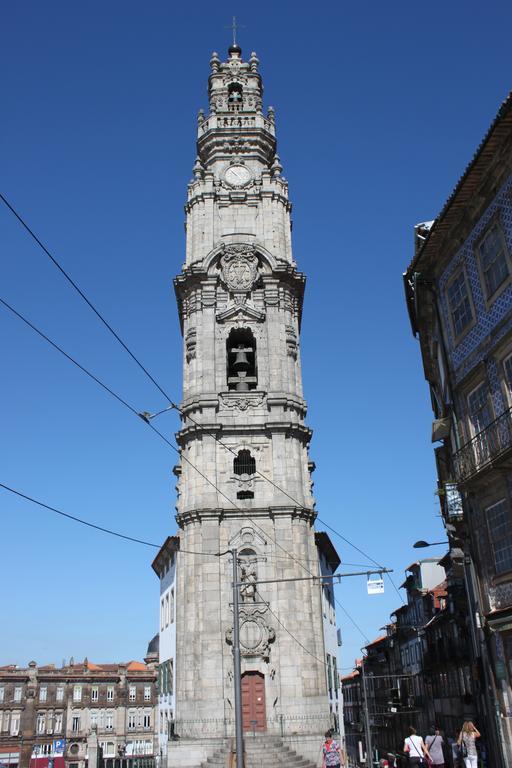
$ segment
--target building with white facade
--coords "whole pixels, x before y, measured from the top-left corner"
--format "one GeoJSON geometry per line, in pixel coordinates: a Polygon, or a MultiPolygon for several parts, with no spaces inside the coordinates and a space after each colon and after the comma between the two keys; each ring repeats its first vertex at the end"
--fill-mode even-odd
{"type": "MultiPolygon", "coordinates": [[[[341,634],[336,624],[336,617],[334,591],[334,586],[332,582],[326,581],[322,586],[322,612],[326,665],[327,688],[332,726],[336,732],[341,734],[343,727],[343,718],[341,712],[341,690],[338,659],[338,655],[341,642],[341,634]]],[[[328,534],[324,532],[315,532],[315,540],[317,545],[320,575],[328,577],[332,576],[340,565],[341,561],[337,552],[328,534]]]]}
{"type": "Polygon", "coordinates": [[[158,553],[152,564],[153,569],[159,578],[160,586],[158,651],[159,655],[157,690],[158,697],[157,730],[158,736],[158,751],[161,758],[166,758],[168,740],[173,735],[175,716],[175,703],[176,637],[176,562],[179,539],[175,537],[168,537],[158,553]]]}

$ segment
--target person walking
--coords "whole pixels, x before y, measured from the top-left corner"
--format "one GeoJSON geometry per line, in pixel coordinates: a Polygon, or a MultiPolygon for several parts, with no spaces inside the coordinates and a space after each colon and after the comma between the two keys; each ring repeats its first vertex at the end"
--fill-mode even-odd
{"type": "Polygon", "coordinates": [[[457,741],[462,756],[464,760],[465,768],[477,768],[478,764],[478,755],[476,745],[476,739],[482,736],[471,721],[466,721],[463,725],[457,741]]]}
{"type": "Polygon", "coordinates": [[[432,765],[440,768],[444,768],[445,761],[444,754],[444,741],[439,728],[436,726],[431,728],[431,734],[427,735],[425,739],[425,743],[429,752],[432,761],[432,765]]]}
{"type": "Polygon", "coordinates": [[[417,735],[416,729],[412,725],[409,729],[409,735],[405,740],[403,750],[409,756],[409,765],[415,765],[422,766],[426,764],[426,757],[430,758],[430,753],[424,742],[422,737],[417,735]]]}
{"type": "Polygon", "coordinates": [[[342,761],[340,748],[338,744],[332,737],[331,731],[327,731],[325,734],[325,739],[323,747],[323,759],[322,764],[323,768],[341,768],[342,761]]]}

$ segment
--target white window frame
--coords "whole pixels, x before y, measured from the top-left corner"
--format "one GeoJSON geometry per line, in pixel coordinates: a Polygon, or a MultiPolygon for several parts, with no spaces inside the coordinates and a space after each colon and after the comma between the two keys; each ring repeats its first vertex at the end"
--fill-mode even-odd
{"type": "Polygon", "coordinates": [[[22,687],[17,685],[14,689],[13,700],[14,702],[19,703],[21,702],[22,698],[22,687]]]}
{"type": "Polygon", "coordinates": [[[91,689],[91,702],[98,702],[99,698],[99,691],[98,686],[93,686],[91,689]]]}
{"type": "Polygon", "coordinates": [[[108,686],[107,687],[107,698],[106,696],[108,702],[114,701],[115,691],[115,690],[114,686],[110,685],[108,686]]]}
{"type": "Polygon", "coordinates": [[[149,685],[145,685],[144,688],[144,701],[151,701],[151,686],[149,685]]]}
{"type": "Polygon", "coordinates": [[[36,723],[36,730],[37,734],[44,734],[46,731],[46,718],[45,713],[39,713],[37,714],[36,723]]]}
{"type": "Polygon", "coordinates": [[[46,685],[41,685],[39,691],[39,701],[41,702],[45,702],[47,701],[48,689],[46,685]]]}
{"type": "Polygon", "coordinates": [[[57,712],[59,713],[55,713],[54,722],[54,729],[55,733],[59,733],[62,732],[63,720],[63,713],[57,712]]]}
{"type": "Polygon", "coordinates": [[[129,684],[129,701],[131,702],[135,702],[136,700],[136,685],[129,684]]]}
{"type": "Polygon", "coordinates": [[[105,730],[113,730],[114,724],[114,716],[112,712],[107,712],[105,718],[105,730]]]}
{"type": "Polygon", "coordinates": [[[0,686],[0,703],[3,703],[5,699],[5,690],[4,686],[0,686]]]}
{"type": "Polygon", "coordinates": [[[64,699],[64,686],[60,685],[56,687],[56,701],[63,701],[64,699]]]}
{"type": "Polygon", "coordinates": [[[74,685],[73,690],[73,701],[76,702],[80,702],[82,699],[82,686],[80,685],[74,685]]]}
{"type": "Polygon", "coordinates": [[[73,713],[72,716],[71,729],[72,733],[79,733],[81,729],[81,718],[80,713],[73,713]],[[76,725],[77,727],[74,726],[76,725]]]}
{"type": "Polygon", "coordinates": [[[12,712],[10,716],[9,732],[11,736],[17,736],[19,733],[21,714],[20,712],[12,712]]]}

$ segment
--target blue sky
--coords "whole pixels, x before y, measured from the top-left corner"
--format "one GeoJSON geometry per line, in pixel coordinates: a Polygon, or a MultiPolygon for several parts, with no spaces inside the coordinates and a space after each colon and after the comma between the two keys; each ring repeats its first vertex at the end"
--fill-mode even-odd
{"type": "MultiPolygon", "coordinates": [[[[302,354],[309,423],[315,431],[310,453],[316,463],[315,492],[320,516],[378,561],[394,569],[397,585],[416,554],[411,545],[418,538],[442,539],[430,437],[431,411],[417,343],[410,333],[400,277],[412,256],[414,223],[433,218],[448,197],[511,86],[509,32],[512,19],[511,4],[470,2],[316,3],[313,11],[291,2],[228,3],[68,2],[4,3],[0,28],[0,58],[3,71],[0,188],[158,379],[179,399],[182,346],[171,282],[184,256],[183,205],[194,159],[196,112],[204,107],[211,51],[226,52],[232,13],[239,15],[244,55],[258,51],[267,102],[276,108],[279,149],[294,206],[294,254],[308,280],[302,330],[302,354]]],[[[2,346],[1,482],[93,522],[158,543],[174,530],[174,454],[146,428],[0,307],[2,346]]],[[[142,657],[157,627],[158,585],[150,566],[153,550],[99,534],[1,492],[2,566],[0,663],[57,662],[71,656],[105,662],[142,657]]],[[[156,411],[167,404],[87,309],[5,208],[0,206],[0,294],[140,410],[156,411]]],[[[371,640],[400,601],[389,585],[384,596],[367,597],[365,579],[350,579],[337,588],[337,597],[371,640]]],[[[341,666],[350,666],[364,639],[340,613],[344,641],[341,666]]],[[[357,552],[333,538],[345,563],[365,562],[357,552]]],[[[174,415],[163,415],[158,425],[171,437],[178,426],[174,415]]]]}

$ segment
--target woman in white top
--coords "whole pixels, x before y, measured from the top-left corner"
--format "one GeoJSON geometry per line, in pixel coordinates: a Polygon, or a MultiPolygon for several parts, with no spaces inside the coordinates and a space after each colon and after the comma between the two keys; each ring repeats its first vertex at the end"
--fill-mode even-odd
{"type": "Polygon", "coordinates": [[[409,757],[409,765],[421,765],[425,763],[425,757],[430,757],[428,749],[423,741],[422,737],[418,736],[416,732],[416,729],[411,726],[409,729],[409,736],[405,739],[403,751],[407,753],[409,757]]]}

